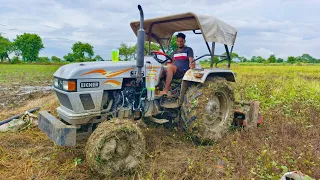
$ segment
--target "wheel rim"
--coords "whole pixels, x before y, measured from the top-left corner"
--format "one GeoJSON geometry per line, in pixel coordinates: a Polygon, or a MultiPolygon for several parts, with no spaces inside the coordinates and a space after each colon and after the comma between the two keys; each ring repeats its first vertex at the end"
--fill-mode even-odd
{"type": "Polygon", "coordinates": [[[217,126],[222,123],[223,123],[226,118],[227,120],[228,112],[227,99],[227,95],[223,92],[215,92],[214,96],[211,98],[209,100],[205,107],[205,110],[206,114],[204,122],[205,124],[213,127],[217,126]]]}

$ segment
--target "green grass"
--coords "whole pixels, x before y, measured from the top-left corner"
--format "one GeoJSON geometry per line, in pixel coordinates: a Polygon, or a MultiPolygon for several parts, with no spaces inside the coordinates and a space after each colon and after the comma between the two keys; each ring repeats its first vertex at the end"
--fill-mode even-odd
{"type": "Polygon", "coordinates": [[[9,86],[13,84],[28,85],[45,85],[52,84],[53,77],[53,73],[62,65],[38,65],[20,64],[16,65],[6,64],[0,64],[0,85],[4,85],[9,86]]]}

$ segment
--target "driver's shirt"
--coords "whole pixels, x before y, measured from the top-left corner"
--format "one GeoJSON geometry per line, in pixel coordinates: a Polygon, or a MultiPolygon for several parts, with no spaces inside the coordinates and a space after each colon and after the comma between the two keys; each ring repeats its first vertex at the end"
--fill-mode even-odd
{"type": "Polygon", "coordinates": [[[189,57],[193,57],[194,56],[192,48],[190,47],[185,46],[181,51],[176,50],[173,55],[174,64],[180,69],[178,70],[187,71],[189,68],[189,57]]]}

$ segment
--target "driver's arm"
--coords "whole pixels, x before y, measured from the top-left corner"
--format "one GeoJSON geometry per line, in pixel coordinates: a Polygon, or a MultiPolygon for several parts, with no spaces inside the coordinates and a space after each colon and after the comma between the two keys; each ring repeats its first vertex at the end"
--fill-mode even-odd
{"type": "Polygon", "coordinates": [[[189,57],[189,65],[190,69],[196,68],[195,67],[195,62],[191,62],[195,59],[193,57],[189,57]]]}
{"type": "Polygon", "coordinates": [[[187,53],[189,60],[189,68],[191,69],[195,68],[195,62],[191,62],[195,59],[194,58],[192,47],[191,49],[190,47],[187,53]]]}

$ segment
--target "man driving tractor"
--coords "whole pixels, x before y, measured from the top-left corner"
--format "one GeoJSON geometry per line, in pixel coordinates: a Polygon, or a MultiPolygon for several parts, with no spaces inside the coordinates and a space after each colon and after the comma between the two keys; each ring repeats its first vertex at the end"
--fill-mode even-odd
{"type": "Polygon", "coordinates": [[[176,36],[177,38],[177,42],[178,48],[175,52],[174,50],[173,58],[173,62],[168,63],[166,71],[164,72],[165,74],[166,79],[165,84],[165,88],[160,93],[160,95],[166,95],[170,96],[170,94],[169,90],[171,82],[173,78],[179,79],[183,78],[184,75],[187,70],[195,68],[195,62],[192,62],[194,58],[194,56],[192,48],[185,45],[185,39],[186,35],[182,33],[178,33],[176,36]]]}

